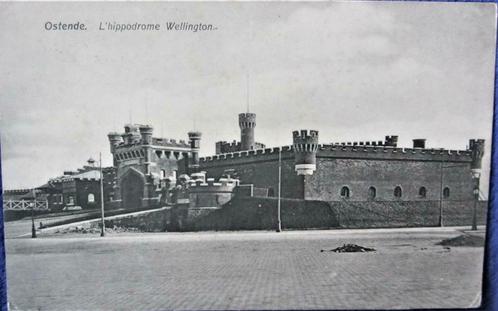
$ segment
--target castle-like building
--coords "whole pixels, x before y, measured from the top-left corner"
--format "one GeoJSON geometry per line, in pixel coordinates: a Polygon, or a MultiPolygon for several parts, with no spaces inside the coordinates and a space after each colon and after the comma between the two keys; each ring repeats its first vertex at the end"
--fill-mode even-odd
{"type": "Polygon", "coordinates": [[[147,207],[159,204],[162,186],[175,184],[178,176],[196,174],[200,172],[209,178],[220,179],[228,177],[236,178],[240,186],[249,185],[261,196],[274,197],[279,196],[279,165],[281,169],[280,194],[281,198],[328,201],[408,201],[473,200],[476,186],[476,173],[481,169],[481,160],[484,153],[484,139],[471,139],[466,150],[451,150],[439,148],[426,148],[426,139],[414,139],[412,148],[398,147],[398,136],[387,136],[381,141],[366,141],[323,144],[319,143],[319,132],[314,130],[301,130],[292,132],[293,145],[271,148],[255,141],[256,113],[239,113],[240,142],[216,142],[216,155],[199,158],[201,132],[188,132],[188,141],[153,137],[153,128],[148,125],[126,125],[124,134],[112,133],[108,135],[117,175],[115,198],[125,208],[147,207]]]}
{"type": "Polygon", "coordinates": [[[302,130],[291,132],[293,145],[268,148],[255,140],[256,113],[240,113],[239,118],[240,142],[216,142],[216,152],[213,156],[199,157],[202,134],[197,131],[187,132],[187,141],[155,137],[151,125],[127,124],[123,133],[109,132],[108,137],[114,165],[100,170],[92,159],[78,171],[69,171],[37,188],[4,191],[4,209],[12,210],[12,217],[17,217],[14,212],[30,208],[50,211],[57,210],[94,209],[100,207],[100,183],[102,179],[105,209],[122,208],[132,210],[165,207],[157,216],[163,219],[156,230],[211,230],[272,229],[277,225],[277,206],[281,206],[282,222],[286,228],[346,228],[453,225],[483,224],[486,220],[487,203],[479,200],[479,180],[484,147],[484,139],[470,139],[466,150],[455,150],[427,147],[425,139],[414,139],[411,147],[398,147],[398,136],[390,135],[381,140],[331,143],[324,144],[317,130],[302,130]]]}

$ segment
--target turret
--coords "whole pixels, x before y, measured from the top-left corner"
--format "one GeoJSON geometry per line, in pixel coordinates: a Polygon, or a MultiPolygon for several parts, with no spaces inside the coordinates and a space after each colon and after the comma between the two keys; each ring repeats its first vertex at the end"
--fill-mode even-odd
{"type": "Polygon", "coordinates": [[[471,169],[476,172],[480,172],[480,171],[482,167],[482,158],[484,154],[484,146],[485,140],[483,139],[470,139],[469,142],[469,149],[471,152],[472,160],[471,165],[471,169]]]}
{"type": "Polygon", "coordinates": [[[110,152],[113,154],[115,152],[115,148],[122,142],[121,134],[115,132],[111,132],[107,135],[109,140],[110,146],[110,152]]]}
{"type": "Polygon", "coordinates": [[[390,136],[385,136],[385,141],[384,145],[386,146],[397,147],[398,137],[397,135],[394,135],[390,136]]]}
{"type": "Polygon", "coordinates": [[[192,132],[188,132],[189,142],[192,152],[191,150],[192,157],[190,161],[190,171],[193,172],[197,172],[199,168],[199,156],[200,142],[202,134],[201,132],[193,131],[192,132]]]}
{"type": "Polygon", "coordinates": [[[239,126],[241,130],[241,151],[247,150],[251,150],[255,149],[255,144],[254,129],[256,126],[256,113],[240,113],[239,116],[239,126]]]}
{"type": "Polygon", "coordinates": [[[149,125],[141,125],[139,128],[141,138],[141,142],[146,145],[151,145],[152,143],[153,127],[149,125]]]}
{"type": "Polygon", "coordinates": [[[126,125],[125,126],[125,132],[122,136],[125,143],[126,144],[132,144],[137,142],[140,141],[141,137],[141,136],[136,125],[132,124],[128,124],[126,125]]]}
{"type": "Polygon", "coordinates": [[[293,131],[293,148],[295,155],[295,170],[298,175],[312,175],[316,168],[316,155],[318,148],[318,131],[312,130],[309,131],[309,136],[307,130],[303,130],[299,131],[293,131]]]}

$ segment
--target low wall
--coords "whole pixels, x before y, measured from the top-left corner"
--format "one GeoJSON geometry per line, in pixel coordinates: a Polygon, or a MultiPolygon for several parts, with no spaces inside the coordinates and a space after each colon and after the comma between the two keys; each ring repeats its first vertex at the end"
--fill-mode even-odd
{"type": "MultiPolygon", "coordinates": [[[[422,227],[439,226],[439,201],[414,201],[410,202],[394,201],[374,201],[370,202],[344,201],[325,202],[321,201],[308,201],[292,199],[281,199],[281,220],[283,229],[316,229],[339,228],[377,228],[400,227],[422,227]]],[[[196,211],[194,218],[188,211],[188,206],[182,206],[138,215],[106,220],[106,227],[115,227],[131,228],[146,232],[181,231],[236,230],[274,230],[277,226],[277,198],[258,198],[240,197],[235,198],[220,209],[214,209],[204,212],[196,211]]],[[[444,201],[443,206],[443,226],[470,226],[472,221],[474,201],[444,201]]],[[[480,201],[477,205],[477,222],[480,226],[486,223],[487,201],[480,201]]]]}
{"type": "MultiPolygon", "coordinates": [[[[277,226],[277,198],[247,198],[237,198],[224,205],[222,209],[217,210],[203,217],[199,217],[193,221],[187,221],[182,230],[191,231],[216,230],[274,230],[277,226]]],[[[290,229],[325,228],[333,228],[339,226],[337,214],[327,202],[283,199],[281,203],[281,220],[283,228],[290,229]]]]}

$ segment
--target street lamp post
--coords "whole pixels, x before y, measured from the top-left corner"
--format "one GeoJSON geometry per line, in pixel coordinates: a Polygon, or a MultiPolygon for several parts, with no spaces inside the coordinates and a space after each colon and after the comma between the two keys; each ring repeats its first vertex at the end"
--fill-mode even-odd
{"type": "Polygon", "coordinates": [[[104,203],[103,184],[103,179],[102,160],[101,153],[99,153],[99,157],[100,175],[100,193],[101,213],[101,237],[104,237],[105,235],[105,230],[104,211],[104,203]]]}
{"type": "Polygon", "coordinates": [[[472,173],[474,181],[474,187],[473,191],[474,197],[474,203],[472,221],[472,225],[471,230],[477,230],[477,205],[479,198],[479,188],[480,170],[478,169],[472,169],[472,173]]]}
{"type": "Polygon", "coordinates": [[[29,204],[31,207],[31,212],[32,228],[31,227],[32,234],[32,238],[37,238],[36,231],[34,220],[34,210],[35,202],[30,202],[29,204]]]}

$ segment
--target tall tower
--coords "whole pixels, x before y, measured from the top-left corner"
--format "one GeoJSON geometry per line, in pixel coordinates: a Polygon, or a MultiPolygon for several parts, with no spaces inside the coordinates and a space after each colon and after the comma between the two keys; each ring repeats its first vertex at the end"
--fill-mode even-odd
{"type": "Polygon", "coordinates": [[[133,142],[139,141],[143,144],[143,148],[145,157],[144,158],[145,171],[146,175],[151,173],[151,168],[150,168],[153,163],[151,161],[151,155],[152,151],[151,147],[152,143],[153,127],[149,125],[141,125],[138,127],[139,133],[137,138],[136,129],[135,132],[135,136],[131,136],[133,137],[133,142]]]}
{"type": "Polygon", "coordinates": [[[255,144],[254,129],[256,126],[256,114],[247,112],[248,113],[239,113],[239,126],[241,130],[241,151],[247,150],[251,150],[255,149],[255,144]]]}
{"type": "Polygon", "coordinates": [[[293,147],[295,155],[295,170],[297,173],[297,175],[312,175],[316,168],[316,154],[318,150],[318,131],[314,130],[309,130],[309,136],[307,130],[303,130],[299,131],[293,131],[293,147]]]}
{"type": "Polygon", "coordinates": [[[199,168],[199,159],[200,141],[202,134],[201,132],[195,131],[191,131],[193,132],[188,132],[189,142],[191,149],[192,157],[189,164],[190,168],[190,173],[194,173],[198,172],[199,168]]]}

